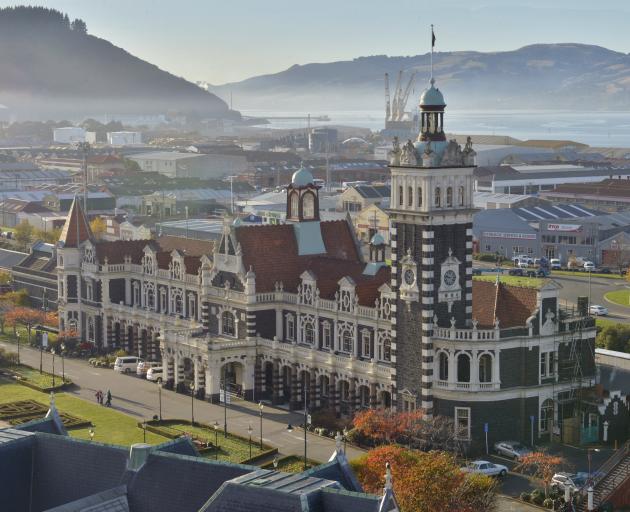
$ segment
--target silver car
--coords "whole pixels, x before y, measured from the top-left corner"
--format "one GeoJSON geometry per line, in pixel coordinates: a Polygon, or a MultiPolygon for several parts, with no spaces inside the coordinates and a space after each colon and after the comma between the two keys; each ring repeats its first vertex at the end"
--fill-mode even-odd
{"type": "Polygon", "coordinates": [[[494,444],[494,448],[497,454],[502,455],[515,460],[518,460],[525,455],[532,453],[532,450],[527,447],[520,442],[512,441],[501,441],[494,444]]]}

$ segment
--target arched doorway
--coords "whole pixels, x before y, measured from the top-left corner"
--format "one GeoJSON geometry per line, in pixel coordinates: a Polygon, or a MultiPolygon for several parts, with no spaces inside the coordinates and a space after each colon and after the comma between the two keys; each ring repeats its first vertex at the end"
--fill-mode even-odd
{"type": "Polygon", "coordinates": [[[362,385],[358,387],[359,403],[360,408],[368,408],[369,406],[370,391],[369,387],[365,385],[362,385]]]}
{"type": "Polygon", "coordinates": [[[318,384],[320,400],[320,404],[322,408],[327,408],[329,405],[329,392],[330,380],[328,376],[324,374],[319,376],[318,384]]]}
{"type": "Polygon", "coordinates": [[[244,367],[242,363],[238,362],[229,362],[224,364],[221,370],[221,379],[222,387],[227,388],[228,392],[236,394],[238,396],[243,396],[243,385],[244,367]]]}
{"type": "Polygon", "coordinates": [[[292,370],[290,366],[283,366],[281,374],[281,386],[283,394],[282,398],[281,403],[290,403],[291,399],[291,370],[292,370]]]}
{"type": "Polygon", "coordinates": [[[263,365],[262,394],[263,397],[268,400],[272,398],[273,390],[273,362],[267,360],[263,365]]]}
{"type": "Polygon", "coordinates": [[[388,391],[384,390],[380,392],[379,397],[379,408],[390,408],[391,406],[391,393],[388,391]]]}

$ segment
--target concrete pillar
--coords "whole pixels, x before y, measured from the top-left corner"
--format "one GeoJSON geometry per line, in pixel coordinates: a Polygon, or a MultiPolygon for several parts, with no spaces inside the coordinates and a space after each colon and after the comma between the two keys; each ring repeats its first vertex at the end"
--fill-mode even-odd
{"type": "Polygon", "coordinates": [[[125,303],[128,307],[132,305],[132,296],[131,283],[131,279],[126,277],[125,282],[125,303]]]}
{"type": "Polygon", "coordinates": [[[258,401],[262,398],[263,388],[262,358],[259,356],[257,356],[255,361],[254,368],[254,395],[256,400],[258,401]]]}
{"type": "Polygon", "coordinates": [[[201,370],[201,366],[200,364],[197,356],[193,356],[192,358],[193,362],[193,380],[195,391],[199,389],[199,381],[200,383],[199,375],[201,370]]]}
{"type": "Polygon", "coordinates": [[[284,338],[283,329],[284,325],[284,321],[282,311],[283,310],[279,308],[277,309],[276,310],[276,336],[278,340],[283,340],[284,338]]]}
{"type": "Polygon", "coordinates": [[[110,348],[113,344],[113,319],[110,317],[106,317],[105,320],[104,325],[106,333],[104,338],[106,341],[106,346],[110,348]]]}
{"type": "Polygon", "coordinates": [[[107,305],[110,304],[109,283],[110,279],[102,277],[101,280],[101,300],[103,305],[107,305]]]}
{"type": "Polygon", "coordinates": [[[170,380],[175,381],[175,364],[174,359],[172,356],[168,356],[166,360],[166,380],[170,380]]]}
{"type": "Polygon", "coordinates": [[[218,403],[219,399],[220,391],[220,369],[216,365],[211,367],[207,367],[205,371],[206,395],[207,398],[211,399],[213,403],[218,403]]]}

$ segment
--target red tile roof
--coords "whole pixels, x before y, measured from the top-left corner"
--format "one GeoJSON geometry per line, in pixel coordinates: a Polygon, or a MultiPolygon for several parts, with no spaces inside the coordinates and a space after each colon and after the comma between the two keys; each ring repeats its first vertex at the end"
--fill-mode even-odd
{"type": "Polygon", "coordinates": [[[94,239],[88,222],[81,207],[79,199],[75,197],[61,234],[59,241],[64,243],[64,247],[77,247],[83,242],[89,239],[94,239]]]}
{"type": "Polygon", "coordinates": [[[243,262],[246,269],[252,267],[256,275],[256,291],[264,292],[273,290],[276,282],[282,282],[285,290],[295,292],[300,282],[300,275],[306,270],[310,270],[317,277],[317,284],[322,298],[332,299],[338,288],[337,282],[347,275],[355,281],[360,304],[372,307],[378,294],[377,289],[384,283],[389,281],[390,268],[383,268],[374,276],[363,276],[365,265],[360,259],[351,229],[346,221],[320,222],[322,236],[326,250],[325,254],[313,256],[300,256],[293,226],[289,224],[268,226],[241,226],[236,229],[236,237],[242,249],[243,262]]]}
{"type": "Polygon", "coordinates": [[[473,285],[473,319],[478,320],[478,328],[492,328],[497,317],[499,321],[499,328],[526,326],[526,321],[534,312],[537,307],[537,288],[522,287],[500,283],[498,288],[494,282],[474,280],[473,285]]]}

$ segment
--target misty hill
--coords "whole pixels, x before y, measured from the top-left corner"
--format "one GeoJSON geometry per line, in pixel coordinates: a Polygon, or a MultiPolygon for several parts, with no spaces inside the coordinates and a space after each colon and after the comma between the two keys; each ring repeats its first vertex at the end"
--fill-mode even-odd
{"type": "MultiPolygon", "coordinates": [[[[477,109],[481,108],[504,109],[543,108],[597,110],[602,109],[630,109],[630,59],[628,55],[600,47],[580,44],[536,44],[512,51],[488,53],[467,51],[434,53],[434,73],[451,109],[477,109]]],[[[295,65],[279,73],[255,77],[240,82],[209,88],[225,98],[232,90],[235,104],[241,109],[254,108],[282,110],[348,110],[357,109],[384,110],[384,73],[389,72],[392,95],[399,70],[418,72],[414,94],[410,97],[416,99],[429,80],[429,54],[407,57],[369,56],[348,61],[295,65]]]]}
{"type": "Polygon", "coordinates": [[[18,119],[53,119],[82,118],[91,116],[125,114],[165,114],[169,112],[195,112],[204,117],[238,117],[237,113],[229,111],[227,104],[212,94],[183,79],[166,72],[151,64],[135,57],[105,40],[89,35],[83,20],[70,21],[66,15],[54,10],[37,7],[0,8],[0,103],[8,107],[10,115],[18,119]]]}

